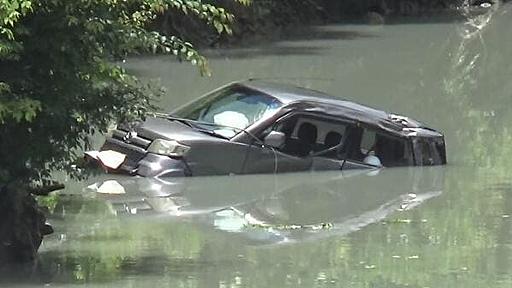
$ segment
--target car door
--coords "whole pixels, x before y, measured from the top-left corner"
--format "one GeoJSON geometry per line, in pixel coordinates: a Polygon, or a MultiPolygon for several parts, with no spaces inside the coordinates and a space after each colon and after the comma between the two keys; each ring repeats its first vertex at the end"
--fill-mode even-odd
{"type": "Polygon", "coordinates": [[[297,121],[299,114],[288,114],[278,120],[257,136],[260,140],[259,141],[253,140],[248,150],[248,154],[244,166],[244,173],[248,174],[259,173],[279,173],[305,171],[310,170],[313,162],[312,157],[308,154],[291,153],[282,147],[273,147],[263,144],[265,136],[272,131],[284,132],[288,140],[290,140],[290,138],[296,129],[297,121]]]}
{"type": "Polygon", "coordinates": [[[278,149],[265,145],[254,143],[249,148],[247,159],[244,166],[244,173],[248,174],[261,173],[278,173],[291,172],[306,171],[310,169],[312,164],[312,157],[308,156],[304,156],[302,157],[291,155],[284,153],[278,149]]]}

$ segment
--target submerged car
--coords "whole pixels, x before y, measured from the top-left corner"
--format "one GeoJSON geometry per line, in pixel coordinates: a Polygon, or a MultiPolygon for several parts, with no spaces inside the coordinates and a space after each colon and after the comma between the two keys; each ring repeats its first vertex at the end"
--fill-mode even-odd
{"type": "Polygon", "coordinates": [[[136,125],[121,125],[109,135],[99,152],[89,153],[90,156],[113,171],[149,177],[217,175],[291,172],[313,170],[340,170],[403,166],[441,165],[446,163],[445,142],[442,134],[412,119],[388,113],[312,90],[288,85],[258,80],[247,80],[226,85],[169,113],[157,113],[136,125]]]}

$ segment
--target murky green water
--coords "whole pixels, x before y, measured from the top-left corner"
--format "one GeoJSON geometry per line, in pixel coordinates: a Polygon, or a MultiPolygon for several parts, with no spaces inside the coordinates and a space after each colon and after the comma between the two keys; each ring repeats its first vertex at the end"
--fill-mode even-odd
{"type": "Polygon", "coordinates": [[[168,89],[168,97],[161,100],[161,107],[170,109],[226,82],[251,77],[277,79],[321,90],[379,108],[415,117],[444,132],[448,143],[448,167],[386,169],[375,175],[364,173],[313,173],[191,178],[166,183],[146,179],[116,178],[123,190],[113,182],[88,186],[97,181],[110,180],[107,176],[81,183],[71,183],[49,217],[57,232],[46,239],[41,249],[41,261],[34,278],[15,285],[40,286],[46,283],[53,286],[124,287],[512,287],[512,144],[512,110],[512,8],[509,4],[491,14],[472,19],[475,25],[482,24],[480,30],[467,23],[414,23],[384,26],[329,26],[304,36],[257,48],[208,52],[214,77],[208,79],[199,77],[193,67],[169,61],[162,57],[130,59],[126,65],[144,77],[158,77],[168,89]],[[101,194],[98,190],[125,192],[117,195],[101,194]]]}

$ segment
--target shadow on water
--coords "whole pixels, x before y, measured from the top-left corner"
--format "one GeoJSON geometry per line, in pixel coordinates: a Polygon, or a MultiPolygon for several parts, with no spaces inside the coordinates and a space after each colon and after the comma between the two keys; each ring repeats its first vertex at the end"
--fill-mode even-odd
{"type": "MultiPolygon", "coordinates": [[[[203,55],[210,59],[221,59],[225,58],[234,59],[253,59],[264,58],[270,56],[301,56],[322,55],[329,48],[324,45],[315,45],[315,41],[332,41],[353,40],[378,37],[375,33],[371,32],[351,30],[346,29],[340,30],[340,26],[335,25],[333,26],[316,26],[297,29],[285,34],[276,41],[270,40],[263,40],[255,45],[248,46],[240,48],[226,49],[213,49],[201,51],[203,55]],[[308,43],[303,43],[297,44],[293,42],[308,41],[308,43]],[[283,44],[282,41],[287,41],[289,44],[283,44]]],[[[132,71],[138,75],[145,75],[144,71],[144,67],[138,67],[132,71]]],[[[166,61],[174,62],[175,60],[171,57],[166,57],[166,61]]],[[[152,57],[147,56],[149,60],[152,57]]]]}
{"type": "MultiPolygon", "coordinates": [[[[261,43],[247,47],[228,49],[213,49],[201,51],[201,53],[209,59],[251,59],[266,58],[270,56],[306,56],[323,55],[328,48],[323,45],[315,45],[315,41],[328,41],[355,40],[363,38],[370,38],[379,37],[375,34],[370,32],[350,30],[340,30],[339,26],[320,26],[316,27],[310,27],[294,30],[280,38],[279,41],[262,41],[261,43]],[[308,41],[308,43],[303,43],[297,44],[293,42],[308,41]],[[287,41],[289,44],[283,44],[282,41],[287,41]]],[[[127,69],[136,75],[148,75],[152,67],[141,67],[139,66],[135,69],[127,69]]],[[[176,62],[175,58],[169,57],[162,57],[171,63],[176,62]]],[[[146,59],[151,60],[153,56],[144,56],[140,59],[148,58],[146,59]]]]}
{"type": "Polygon", "coordinates": [[[379,37],[379,33],[374,32],[387,25],[421,25],[445,23],[463,23],[470,17],[475,18],[485,16],[493,13],[500,5],[496,4],[485,8],[476,6],[472,6],[444,12],[433,15],[417,16],[393,16],[386,20],[384,25],[369,25],[365,22],[345,22],[327,26],[315,26],[292,29],[280,34],[279,39],[271,39],[263,41],[264,45],[257,45],[249,47],[226,50],[224,49],[204,50],[204,55],[212,59],[218,58],[247,59],[258,58],[270,56],[293,55],[305,56],[310,55],[321,55],[326,49],[324,45],[319,46],[309,45],[295,46],[278,44],[279,42],[322,41],[345,41],[379,37]],[[362,24],[367,29],[348,29],[343,27],[347,24],[355,25],[362,24]]]}
{"type": "Polygon", "coordinates": [[[312,41],[317,40],[355,40],[365,38],[370,38],[379,37],[375,34],[370,32],[351,30],[346,29],[340,30],[341,25],[334,25],[332,26],[315,26],[293,31],[283,36],[279,41],[299,41],[308,40],[312,41]]]}
{"type": "Polygon", "coordinates": [[[259,46],[251,48],[244,48],[232,49],[225,51],[213,50],[205,51],[203,54],[208,58],[212,59],[219,58],[242,59],[252,59],[271,56],[275,56],[294,55],[298,56],[321,55],[325,48],[318,46],[281,46],[270,45],[266,46],[259,46]]]}
{"type": "Polygon", "coordinates": [[[414,16],[394,16],[387,19],[385,25],[369,25],[365,22],[355,22],[349,24],[363,24],[367,29],[350,29],[343,28],[347,22],[328,26],[316,26],[291,29],[285,33],[282,33],[278,39],[263,41],[264,45],[256,45],[249,48],[240,48],[227,50],[223,49],[205,50],[204,55],[212,59],[218,58],[247,59],[258,58],[270,56],[299,55],[305,56],[310,55],[321,55],[326,49],[324,45],[319,46],[309,45],[296,46],[279,44],[279,42],[322,41],[345,41],[379,37],[379,33],[374,32],[387,25],[421,25],[445,23],[464,23],[469,18],[473,18],[484,17],[495,12],[500,5],[496,4],[486,8],[472,6],[434,15],[427,15],[422,17],[414,16]]]}
{"type": "Polygon", "coordinates": [[[339,27],[335,26],[327,27],[323,25],[318,27],[311,27],[293,30],[279,38],[279,43],[270,43],[244,48],[228,49],[230,50],[220,49],[208,50],[204,51],[204,55],[211,59],[221,58],[240,59],[251,59],[272,56],[287,56],[294,55],[298,56],[321,55],[328,49],[325,45],[314,45],[315,41],[330,41],[353,40],[364,38],[369,38],[378,37],[374,34],[369,32],[350,30],[339,30],[339,27]],[[308,41],[307,45],[303,44],[298,45],[293,42],[308,41]],[[289,44],[282,44],[283,40],[289,44]]]}

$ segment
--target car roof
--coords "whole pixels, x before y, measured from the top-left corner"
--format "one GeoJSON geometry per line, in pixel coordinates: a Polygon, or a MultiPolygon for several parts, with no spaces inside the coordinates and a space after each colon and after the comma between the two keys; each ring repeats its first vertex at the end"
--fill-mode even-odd
{"type": "Polygon", "coordinates": [[[262,80],[250,79],[246,81],[239,82],[237,83],[245,86],[265,93],[271,95],[276,98],[284,104],[287,104],[301,100],[312,100],[335,101],[341,99],[319,91],[314,90],[291,85],[289,84],[280,83],[262,80]]]}
{"type": "Polygon", "coordinates": [[[291,85],[267,81],[251,79],[240,83],[245,86],[273,96],[285,105],[298,102],[316,102],[344,107],[348,109],[357,110],[365,113],[374,117],[383,118],[387,119],[389,115],[386,111],[379,110],[334,96],[318,91],[314,90],[291,85]]]}
{"type": "Polygon", "coordinates": [[[409,136],[442,137],[442,134],[411,118],[393,114],[334,96],[318,91],[286,84],[268,81],[252,79],[235,83],[264,93],[274,97],[286,106],[293,106],[302,105],[304,111],[323,113],[334,116],[354,120],[358,122],[378,127],[399,136],[409,136]]]}

